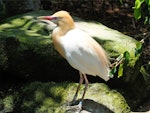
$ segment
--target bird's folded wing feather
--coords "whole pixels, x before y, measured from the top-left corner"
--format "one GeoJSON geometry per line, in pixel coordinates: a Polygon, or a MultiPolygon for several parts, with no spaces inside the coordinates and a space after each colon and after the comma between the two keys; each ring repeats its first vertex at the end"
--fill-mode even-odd
{"type": "Polygon", "coordinates": [[[61,37],[61,42],[65,52],[66,58],[70,65],[81,72],[87,74],[95,76],[96,75],[100,76],[102,78],[107,81],[109,79],[108,75],[109,71],[108,65],[109,61],[108,60],[105,52],[101,46],[93,39],[87,34],[86,33],[82,31],[77,29],[72,29],[74,30],[70,30],[65,36],[61,37]]]}

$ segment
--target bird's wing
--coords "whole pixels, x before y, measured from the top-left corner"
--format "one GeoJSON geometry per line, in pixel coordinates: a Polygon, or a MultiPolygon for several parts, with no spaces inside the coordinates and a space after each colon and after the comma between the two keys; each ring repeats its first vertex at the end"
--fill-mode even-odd
{"type": "Polygon", "coordinates": [[[93,75],[97,75],[104,79],[104,80],[108,80],[109,79],[108,74],[108,60],[106,56],[105,52],[101,46],[92,38],[84,32],[80,30],[76,29],[72,29],[74,30],[69,31],[66,35],[61,38],[62,40],[62,44],[65,51],[66,58],[70,65],[81,72],[86,74],[93,75]]]}

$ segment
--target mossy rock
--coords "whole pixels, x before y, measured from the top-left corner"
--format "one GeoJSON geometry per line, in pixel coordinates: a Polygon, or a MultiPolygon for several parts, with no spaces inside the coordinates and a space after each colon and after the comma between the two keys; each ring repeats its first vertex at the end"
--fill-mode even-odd
{"type": "MultiPolygon", "coordinates": [[[[51,26],[48,26],[47,23],[37,20],[36,17],[44,15],[49,15],[53,13],[46,11],[36,11],[20,15],[18,15],[7,19],[0,24],[0,74],[5,76],[1,77],[7,79],[15,79],[19,77],[24,79],[31,80],[58,81],[78,81],[78,72],[71,67],[55,50],[51,38],[51,30],[52,32],[51,26]]],[[[105,49],[109,55],[111,57],[115,58],[127,51],[130,53],[130,60],[128,65],[124,68],[123,75],[120,79],[116,78],[117,74],[112,81],[112,85],[116,85],[116,87],[120,87],[123,83],[127,83],[127,87],[133,88],[135,91],[144,92],[144,97],[139,93],[134,95],[139,95],[133,97],[145,98],[149,94],[145,90],[145,85],[143,82],[142,76],[139,74],[141,66],[141,57],[140,55],[136,57],[134,52],[135,52],[136,45],[140,43],[131,37],[123,34],[115,30],[109,28],[105,26],[98,22],[87,21],[87,23],[81,19],[74,17],[76,26],[81,29],[85,31],[99,42],[105,49]],[[140,89],[135,85],[140,84],[142,80],[142,84],[140,89]],[[135,82],[138,78],[138,83],[135,82]],[[133,86],[134,83],[134,88],[133,86]]],[[[96,78],[97,82],[101,79],[96,78]]],[[[136,100],[138,99],[134,98],[136,100]]],[[[139,104],[139,99],[138,102],[139,104]]]]}
{"type": "MultiPolygon", "coordinates": [[[[47,23],[45,23],[36,19],[37,16],[46,15],[50,15],[51,13],[47,11],[35,11],[37,12],[32,12],[6,19],[1,25],[0,23],[0,41],[2,48],[0,51],[2,53],[0,56],[0,68],[4,70],[11,71],[18,73],[25,76],[42,75],[43,72],[47,73],[49,73],[45,75],[50,75],[49,70],[53,71],[57,68],[58,70],[62,70],[56,74],[61,76],[59,73],[63,73],[67,75],[71,73],[67,71],[63,72],[67,66],[69,71],[73,71],[71,67],[65,61],[54,49],[51,38],[51,25],[47,25],[47,23]],[[59,64],[60,61],[64,63],[59,64]],[[56,67],[56,62],[58,63],[56,67]],[[64,68],[61,67],[66,67],[64,68]]],[[[74,17],[76,26],[81,29],[85,31],[99,42],[105,49],[108,53],[110,57],[114,57],[115,58],[127,51],[130,53],[130,60],[128,66],[127,65],[124,69],[124,73],[123,74],[126,82],[134,82],[134,81],[139,73],[140,65],[139,61],[140,63],[139,56],[135,58],[135,51],[136,45],[141,42],[139,42],[135,40],[131,37],[125,35],[115,30],[109,28],[97,22],[92,22],[90,21],[86,22],[78,18],[74,17]]]]}
{"type": "MultiPolygon", "coordinates": [[[[4,100],[3,104],[9,106],[8,112],[16,112],[17,108],[20,113],[66,113],[64,112],[70,113],[70,111],[65,111],[69,108],[67,106],[69,102],[71,102],[75,93],[78,84],[74,83],[66,82],[59,83],[49,82],[45,83],[39,82],[35,82],[28,84],[21,88],[16,97],[15,95],[17,94],[12,94],[12,95],[4,99],[4,100]],[[10,102],[10,97],[13,97],[10,102]],[[9,100],[9,102],[7,101],[5,100],[9,100]],[[11,110],[10,108],[11,105],[11,110]]],[[[112,90],[108,88],[108,86],[102,83],[95,83],[93,84],[89,84],[89,85],[85,98],[83,105],[83,110],[94,113],[100,113],[98,112],[105,113],[130,113],[130,108],[126,102],[123,96],[115,90],[112,90]]],[[[77,99],[77,104],[83,93],[84,87],[84,85],[82,85],[77,99]]],[[[3,111],[3,109],[0,110],[3,111]]]]}
{"type": "MultiPolygon", "coordinates": [[[[70,73],[72,69],[68,64],[56,51],[53,46],[52,41],[50,37],[49,31],[45,28],[47,26],[43,23],[38,21],[34,18],[42,14],[47,14],[48,12],[41,11],[37,12],[28,13],[23,15],[16,16],[5,20],[0,26],[0,53],[1,51],[0,58],[0,70],[1,70],[7,73],[11,73],[11,77],[13,78],[15,76],[22,78],[32,79],[36,78],[41,80],[42,78],[46,80],[51,79],[51,73],[55,73],[56,76],[60,76],[61,78],[63,71],[65,75],[70,75],[70,73]],[[45,73],[44,76],[46,78],[43,78],[43,73],[45,73]],[[58,71],[55,71],[56,68],[58,68],[58,71]]],[[[55,79],[55,77],[52,78],[55,79]]]]}

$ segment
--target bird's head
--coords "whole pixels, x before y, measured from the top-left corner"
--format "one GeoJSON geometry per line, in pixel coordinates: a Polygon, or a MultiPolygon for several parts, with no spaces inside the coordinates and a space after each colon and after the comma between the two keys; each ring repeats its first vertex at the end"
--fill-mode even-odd
{"type": "Polygon", "coordinates": [[[74,28],[74,21],[70,15],[67,11],[59,11],[50,16],[41,16],[37,18],[43,20],[48,20],[56,24],[60,27],[67,27],[74,28]]]}

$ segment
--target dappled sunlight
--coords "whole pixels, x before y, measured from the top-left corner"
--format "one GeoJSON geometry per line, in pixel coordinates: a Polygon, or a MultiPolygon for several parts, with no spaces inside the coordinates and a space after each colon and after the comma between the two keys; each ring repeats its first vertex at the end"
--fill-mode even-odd
{"type": "Polygon", "coordinates": [[[75,23],[76,27],[77,27],[83,30],[89,34],[90,36],[95,37],[100,36],[99,39],[104,40],[110,40],[114,41],[116,40],[120,41],[121,39],[119,38],[118,40],[118,37],[120,33],[121,32],[119,32],[116,30],[111,29],[107,27],[100,23],[92,21],[90,22],[91,21],[85,22],[87,21],[83,22],[85,21],[79,21],[75,23]],[[112,32],[113,31],[115,32],[112,32]],[[111,36],[113,37],[110,37],[111,36]]]}
{"type": "Polygon", "coordinates": [[[0,34],[7,36],[15,37],[19,40],[25,43],[29,43],[38,44],[38,43],[42,44],[51,43],[51,41],[49,33],[47,30],[41,29],[43,26],[43,28],[46,27],[45,24],[39,25],[38,21],[36,20],[34,16],[23,16],[23,17],[15,19],[10,20],[9,23],[4,23],[0,25],[0,34]]]}
{"type": "MultiPolygon", "coordinates": [[[[35,110],[41,112],[47,111],[48,110],[52,110],[61,112],[62,110],[66,110],[68,105],[68,100],[70,103],[73,98],[75,92],[74,91],[76,87],[78,85],[75,83],[71,83],[67,82],[57,83],[51,82],[47,83],[37,82],[33,82],[33,83],[26,85],[28,86],[22,87],[22,91],[23,95],[25,95],[22,100],[23,105],[22,107],[27,111],[29,110],[33,112],[35,110]],[[68,96],[71,95],[73,96],[68,96]]],[[[89,88],[87,92],[86,98],[88,98],[89,99],[84,99],[83,106],[83,110],[84,110],[95,113],[99,111],[100,111],[103,113],[111,113],[115,112],[118,113],[125,112],[129,111],[128,105],[126,104],[124,99],[119,93],[112,90],[108,88],[108,86],[102,83],[103,84],[97,83],[93,84],[90,84],[89,88]],[[113,103],[113,105],[111,104],[109,103],[113,103]]],[[[78,104],[79,100],[78,100],[74,103],[77,104],[78,104]]],[[[82,87],[83,89],[83,84],[82,87]]]]}

